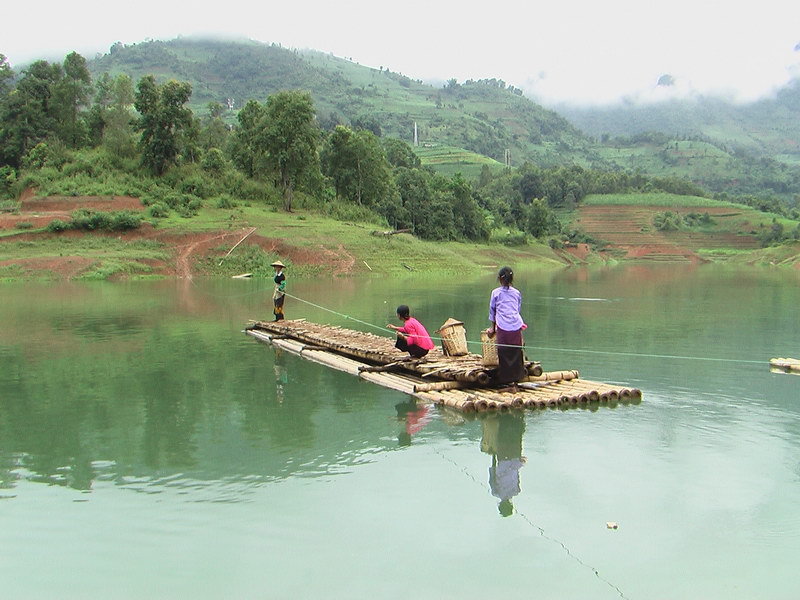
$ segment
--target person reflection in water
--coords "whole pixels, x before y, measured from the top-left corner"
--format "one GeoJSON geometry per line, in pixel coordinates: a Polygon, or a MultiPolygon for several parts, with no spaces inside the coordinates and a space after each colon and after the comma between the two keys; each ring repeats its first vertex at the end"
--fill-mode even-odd
{"type": "Polygon", "coordinates": [[[422,430],[431,419],[428,405],[417,405],[415,401],[397,403],[395,406],[397,413],[398,420],[404,422],[405,426],[404,430],[398,434],[398,445],[403,446],[407,446],[411,444],[412,436],[422,430]]]}
{"type": "Polygon", "coordinates": [[[488,414],[482,420],[482,429],[481,450],[493,457],[489,471],[489,482],[492,495],[500,499],[498,507],[500,513],[503,517],[510,516],[513,512],[513,505],[511,499],[521,491],[519,470],[525,463],[527,459],[522,455],[522,439],[525,428],[524,416],[510,413],[508,414],[488,414]]]}
{"type": "Polygon", "coordinates": [[[276,381],[276,399],[278,403],[283,403],[284,399],[284,388],[288,381],[288,372],[284,360],[283,351],[279,348],[275,348],[275,357],[274,370],[276,381]]]}

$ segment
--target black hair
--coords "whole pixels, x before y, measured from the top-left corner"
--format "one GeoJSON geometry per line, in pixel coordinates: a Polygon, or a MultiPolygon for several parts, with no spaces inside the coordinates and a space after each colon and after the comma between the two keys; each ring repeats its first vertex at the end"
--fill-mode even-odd
{"type": "Polygon", "coordinates": [[[499,270],[498,274],[498,278],[504,287],[510,287],[513,283],[513,272],[510,267],[504,266],[499,270]]]}
{"type": "Polygon", "coordinates": [[[410,310],[408,306],[406,305],[401,305],[397,307],[397,315],[402,318],[408,318],[410,315],[410,310]]]}

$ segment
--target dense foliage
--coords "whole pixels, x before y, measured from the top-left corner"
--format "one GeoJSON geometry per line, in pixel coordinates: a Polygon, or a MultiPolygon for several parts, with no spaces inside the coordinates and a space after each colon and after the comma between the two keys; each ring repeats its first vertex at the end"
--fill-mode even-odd
{"type": "MultiPolygon", "coordinates": [[[[348,110],[349,117],[319,108],[311,92],[295,90],[274,91],[263,102],[248,100],[236,114],[235,124],[226,119],[226,106],[212,99],[196,115],[191,103],[194,90],[190,81],[159,81],[151,74],[142,75],[135,84],[129,75],[101,73],[93,82],[84,59],[73,51],[60,65],[37,60],[17,76],[0,54],[0,197],[9,198],[34,185],[44,194],[85,195],[129,195],[141,198],[152,218],[163,218],[174,212],[189,219],[204,205],[231,208],[240,202],[269,204],[291,212],[296,206],[315,209],[344,219],[367,218],[432,240],[497,240],[521,244],[532,238],[583,239],[579,231],[564,231],[556,214],[571,210],[589,194],[663,191],[675,194],[705,196],[703,189],[683,178],[666,176],[656,177],[617,167],[600,169],[578,164],[552,164],[546,156],[513,169],[490,170],[486,165],[475,182],[460,175],[446,176],[426,168],[408,143],[385,134],[395,129],[391,117],[348,110]]],[[[497,80],[468,81],[462,86],[451,80],[434,100],[450,118],[426,126],[448,128],[464,117],[471,125],[459,130],[462,144],[494,155],[520,139],[520,122],[504,123],[478,110],[466,118],[458,105],[481,101],[487,106],[501,98],[516,110],[527,111],[527,144],[562,145],[566,157],[582,137],[556,114],[523,104],[520,91],[497,80]]],[[[132,222],[125,216],[122,225],[101,223],[98,216],[75,215],[73,228],[125,227],[132,222]]],[[[322,77],[316,68],[301,70],[310,83],[338,85],[336,77],[322,77]]],[[[418,84],[381,69],[380,73],[405,90],[418,84]]],[[[751,198],[766,209],[785,209],[780,202],[751,198]]],[[[138,49],[143,54],[167,47],[156,44],[138,49]]],[[[230,64],[230,57],[221,50],[216,59],[230,64]]],[[[286,62],[287,67],[301,65],[296,55],[286,62]]],[[[276,59],[287,57],[273,48],[276,59]]]]}

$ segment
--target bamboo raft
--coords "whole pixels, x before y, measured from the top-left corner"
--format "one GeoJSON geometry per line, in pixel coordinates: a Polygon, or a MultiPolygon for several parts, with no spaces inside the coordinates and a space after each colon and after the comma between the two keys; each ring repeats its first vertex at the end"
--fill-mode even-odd
{"type": "Polygon", "coordinates": [[[488,388],[491,367],[484,367],[481,355],[447,356],[437,347],[422,359],[412,359],[394,347],[394,339],[331,325],[317,324],[300,319],[280,322],[251,322],[245,332],[259,341],[270,344],[311,361],[345,372],[376,384],[408,394],[418,399],[467,412],[510,409],[585,406],[598,403],[613,404],[620,402],[638,403],[641,399],[641,390],[581,379],[577,370],[545,372],[538,362],[526,361],[528,377],[518,383],[514,391],[488,388]]]}
{"type": "Polygon", "coordinates": [[[800,360],[792,358],[774,358],[770,360],[770,366],[774,369],[778,369],[787,372],[800,373],[800,360]]]}

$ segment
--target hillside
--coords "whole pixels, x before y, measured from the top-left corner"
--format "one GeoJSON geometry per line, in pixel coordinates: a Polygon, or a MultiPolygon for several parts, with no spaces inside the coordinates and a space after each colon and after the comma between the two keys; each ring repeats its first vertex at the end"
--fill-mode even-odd
{"type": "Polygon", "coordinates": [[[772,97],[746,104],[737,104],[710,97],[701,96],[685,99],[672,99],[650,104],[627,102],[605,107],[581,107],[562,105],[555,108],[586,134],[600,138],[604,136],[622,136],[629,137],[648,132],[658,132],[679,137],[705,138],[715,144],[745,151],[759,157],[774,158],[793,165],[800,165],[800,79],[796,79],[772,97]]]}
{"type": "Polygon", "coordinates": [[[572,223],[598,242],[610,256],[629,259],[668,261],[692,261],[725,259],[732,255],[752,253],[761,247],[760,238],[769,231],[775,221],[779,222],[785,227],[796,227],[798,223],[735,204],[696,197],[665,194],[628,194],[624,195],[589,195],[575,213],[572,223]],[[662,224],[668,219],[672,219],[668,225],[662,224]]]}
{"type": "MultiPolygon", "coordinates": [[[[108,54],[89,61],[90,71],[95,78],[104,72],[128,74],[136,81],[149,73],[161,81],[172,78],[191,83],[193,90],[191,105],[196,114],[204,114],[207,104],[213,100],[224,104],[232,98],[235,111],[251,99],[264,101],[268,95],[283,89],[305,89],[312,93],[321,126],[330,128],[337,123],[361,123],[391,137],[412,141],[415,122],[418,128],[420,140],[460,147],[502,162],[508,148],[514,165],[532,159],[545,166],[572,162],[588,163],[592,156],[589,140],[562,117],[524,98],[520,92],[494,80],[451,86],[446,89],[437,89],[399,73],[365,67],[344,59],[313,51],[299,51],[248,41],[221,41],[179,38],[171,41],[152,41],[127,46],[115,45],[108,54]]],[[[228,118],[233,123],[233,111],[228,118]]]]}
{"type": "MultiPolygon", "coordinates": [[[[236,111],[250,99],[262,100],[280,89],[305,89],[312,92],[320,125],[327,130],[340,123],[368,128],[377,133],[411,142],[416,123],[420,143],[457,148],[503,164],[508,154],[513,167],[528,161],[541,166],[577,165],[606,170],[629,170],[662,177],[671,176],[689,179],[711,191],[733,195],[774,196],[789,204],[800,191],[800,93],[797,85],[781,91],[776,98],[742,108],[710,98],[642,106],[632,104],[609,108],[579,109],[559,106],[560,114],[526,98],[519,89],[495,79],[447,83],[444,87],[433,87],[402,73],[366,67],[345,59],[314,51],[300,51],[254,42],[180,38],[169,41],[150,41],[129,45],[115,44],[109,53],[88,62],[94,78],[104,72],[129,74],[135,81],[151,72],[161,81],[172,78],[192,83],[191,106],[198,117],[206,113],[208,102],[234,103],[225,120],[233,125],[236,111]],[[688,147],[685,142],[694,142],[702,146],[688,147]],[[656,137],[642,132],[658,132],[656,137]]],[[[431,162],[432,167],[446,173],[477,173],[485,159],[431,162]]]]}
{"type": "MultiPolygon", "coordinates": [[[[165,219],[146,219],[139,228],[123,232],[50,232],[46,225],[56,219],[67,219],[77,208],[104,211],[133,211],[146,216],[146,207],[133,197],[38,197],[28,189],[15,213],[0,213],[0,281],[14,279],[111,279],[169,277],[191,278],[196,275],[230,276],[250,272],[255,277],[270,277],[272,260],[279,256],[298,275],[422,275],[479,273],[503,263],[556,268],[572,264],[633,260],[685,262],[733,260],[800,267],[800,242],[760,250],[759,235],[770,228],[774,216],[733,204],[701,198],[664,194],[592,195],[570,215],[571,225],[582,229],[596,243],[566,244],[563,249],[536,242],[512,247],[494,243],[432,242],[407,234],[374,236],[376,225],[354,221],[344,222],[303,210],[294,213],[274,212],[268,205],[240,206],[230,209],[204,207],[191,220],[175,215],[165,219]],[[660,230],[653,224],[666,210],[680,215],[684,223],[672,230],[660,230]]],[[[785,221],[787,227],[797,227],[796,222],[785,221]]]]}

